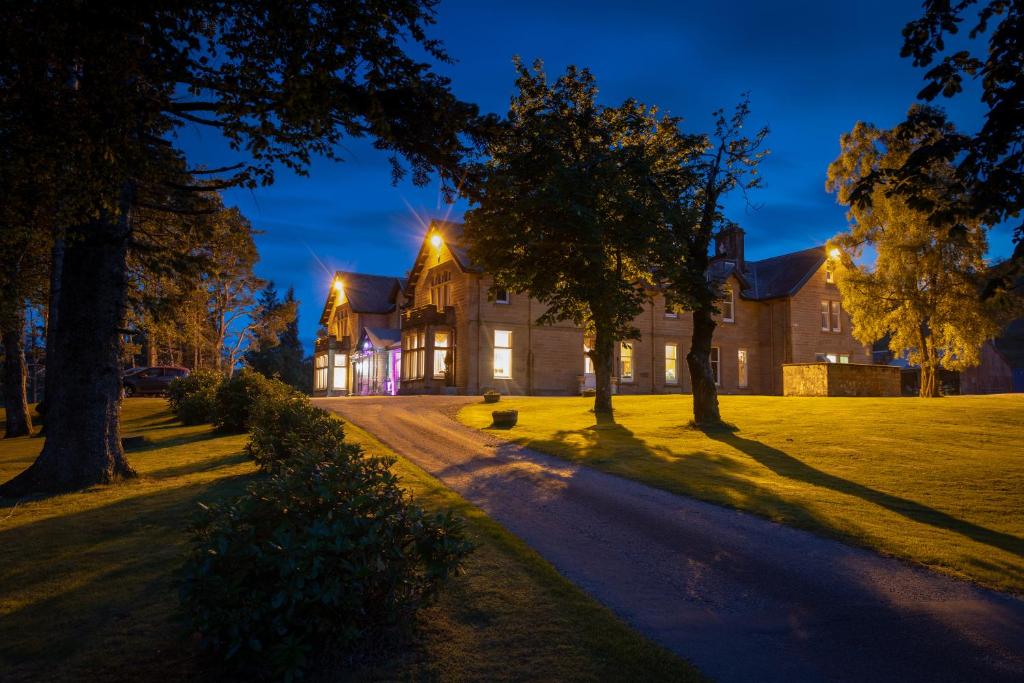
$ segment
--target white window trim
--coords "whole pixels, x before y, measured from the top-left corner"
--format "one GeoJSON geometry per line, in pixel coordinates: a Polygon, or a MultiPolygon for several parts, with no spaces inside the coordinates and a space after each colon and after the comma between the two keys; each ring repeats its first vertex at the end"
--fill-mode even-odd
{"type": "Polygon", "coordinates": [[[624,342],[620,342],[619,376],[620,382],[625,383],[633,383],[635,374],[635,357],[633,352],[635,351],[630,343],[624,342]],[[630,374],[628,376],[623,373],[622,362],[622,350],[628,347],[630,350],[630,354],[629,354],[631,370],[630,374]]]}
{"type": "Polygon", "coordinates": [[[665,343],[665,384],[671,386],[676,386],[680,384],[679,361],[679,345],[675,343],[665,343]],[[673,360],[675,364],[675,379],[669,380],[667,376],[668,372],[668,360],[669,362],[668,351],[669,346],[675,349],[673,360]]]}
{"type": "Polygon", "coordinates": [[[494,343],[492,357],[492,374],[494,379],[512,379],[513,370],[512,369],[513,360],[512,356],[513,340],[513,332],[510,330],[495,330],[493,339],[494,343]],[[496,366],[497,353],[499,349],[508,351],[508,362],[505,374],[499,375],[496,366]],[[504,333],[508,335],[508,346],[497,346],[497,334],[504,333]]]}
{"type": "Polygon", "coordinates": [[[721,387],[721,352],[720,347],[715,347],[713,346],[712,351],[716,353],[709,355],[709,362],[714,370],[715,378],[715,387],[721,387]],[[718,361],[711,362],[712,355],[717,356],[718,361]]]}
{"type": "Polygon", "coordinates": [[[505,294],[504,298],[499,298],[496,292],[494,302],[496,304],[506,305],[510,304],[510,291],[506,288],[503,290],[505,294]]]}

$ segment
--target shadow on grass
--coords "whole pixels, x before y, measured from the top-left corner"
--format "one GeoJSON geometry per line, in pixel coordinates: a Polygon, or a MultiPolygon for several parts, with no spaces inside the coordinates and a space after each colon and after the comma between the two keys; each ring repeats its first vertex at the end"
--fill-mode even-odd
{"type": "Polygon", "coordinates": [[[137,677],[139,671],[158,672],[164,681],[192,677],[179,667],[190,662],[191,652],[180,626],[173,621],[178,606],[172,571],[181,563],[189,524],[199,501],[210,501],[240,494],[254,475],[246,473],[154,490],[122,498],[108,504],[35,520],[0,531],[0,603],[9,607],[0,623],[0,667],[16,678],[59,678],[62,667],[95,673],[99,678],[128,680],[137,677]],[[118,657],[103,654],[117,651],[118,657]]]}
{"type": "Polygon", "coordinates": [[[782,451],[758,441],[744,438],[729,429],[710,429],[702,431],[710,438],[723,443],[747,455],[779,476],[830,489],[840,493],[856,497],[917,522],[959,533],[980,543],[1020,556],[1024,556],[1024,540],[1015,536],[980,526],[911,500],[886,493],[817,469],[782,451]]]}

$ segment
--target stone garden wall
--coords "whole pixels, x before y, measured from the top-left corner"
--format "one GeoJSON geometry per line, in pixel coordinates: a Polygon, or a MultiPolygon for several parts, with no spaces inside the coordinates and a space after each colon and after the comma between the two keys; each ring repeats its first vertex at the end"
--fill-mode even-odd
{"type": "Polygon", "coordinates": [[[783,366],[783,394],[789,396],[901,396],[900,368],[891,366],[856,364],[821,363],[787,364],[783,366]]]}

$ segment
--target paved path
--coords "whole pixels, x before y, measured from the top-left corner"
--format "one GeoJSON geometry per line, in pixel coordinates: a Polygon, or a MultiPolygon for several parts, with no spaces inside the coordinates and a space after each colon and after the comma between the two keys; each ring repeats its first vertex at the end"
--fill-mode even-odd
{"type": "Polygon", "coordinates": [[[444,482],[532,546],[564,575],[641,632],[689,660],[713,678],[724,681],[1024,681],[1024,601],[985,590],[887,558],[742,513],[668,493],[519,447],[455,423],[449,416],[470,397],[402,397],[323,399],[316,402],[361,426],[444,482]]]}

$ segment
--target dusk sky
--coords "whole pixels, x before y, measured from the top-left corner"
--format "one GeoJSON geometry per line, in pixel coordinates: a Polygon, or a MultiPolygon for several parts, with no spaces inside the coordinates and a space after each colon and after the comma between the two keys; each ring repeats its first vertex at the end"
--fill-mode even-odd
{"type": "MultiPolygon", "coordinates": [[[[770,126],[770,156],[761,167],[766,187],[751,194],[757,209],[748,209],[739,196],[729,203],[729,216],[747,231],[747,258],[758,259],[822,243],[846,226],[844,211],[823,188],[827,165],[838,153],[838,137],[860,119],[887,127],[899,122],[923,83],[921,71],[899,56],[902,26],[922,12],[915,0],[835,2],[554,2],[478,3],[442,0],[431,36],[441,39],[456,63],[436,68],[452,79],[455,94],[489,112],[505,113],[514,88],[513,55],[543,59],[550,78],[559,75],[569,63],[592,69],[605,104],[617,104],[631,96],[682,118],[687,132],[709,131],[713,109],[733,106],[743,91],[751,92],[751,127],[770,126]]],[[[408,182],[393,187],[386,155],[373,150],[368,140],[347,142],[347,163],[317,161],[306,178],[282,170],[271,188],[227,191],[226,203],[238,206],[262,233],[257,239],[262,259],[256,271],[283,291],[293,285],[300,300],[300,333],[309,352],[332,273],[338,269],[401,276],[407,271],[424,232],[423,221],[449,214],[459,220],[466,205],[444,206],[436,184],[419,189],[408,182]]],[[[182,140],[192,164],[225,160],[224,144],[206,131],[186,130],[182,140]]],[[[961,128],[975,131],[980,121],[977,98],[964,96],[943,104],[961,128]]],[[[1010,229],[993,231],[989,253],[998,259],[1011,253],[1010,229]]]]}

